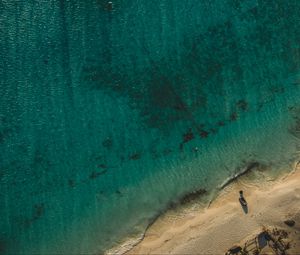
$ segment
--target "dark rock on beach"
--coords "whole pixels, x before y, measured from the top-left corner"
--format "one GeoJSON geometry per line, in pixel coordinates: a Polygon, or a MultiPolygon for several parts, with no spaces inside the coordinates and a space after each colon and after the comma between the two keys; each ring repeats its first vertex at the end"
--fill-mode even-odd
{"type": "Polygon", "coordinates": [[[292,227],[295,225],[295,221],[293,220],[288,219],[290,220],[285,220],[284,223],[288,226],[292,227]]]}

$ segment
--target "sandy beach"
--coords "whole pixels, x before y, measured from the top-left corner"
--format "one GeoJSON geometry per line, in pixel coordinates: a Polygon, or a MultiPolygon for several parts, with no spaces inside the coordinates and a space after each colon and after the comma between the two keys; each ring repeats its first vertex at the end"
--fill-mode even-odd
{"type": "MultiPolygon", "coordinates": [[[[249,181],[249,175],[240,177],[222,190],[215,200],[205,209],[190,210],[186,209],[184,213],[179,217],[175,217],[174,213],[167,213],[159,218],[146,232],[143,240],[126,254],[225,254],[232,246],[239,246],[247,251],[247,254],[255,254],[255,250],[259,251],[259,254],[276,254],[276,249],[272,248],[272,241],[264,244],[257,244],[257,236],[262,232],[266,230],[275,240],[273,246],[277,239],[281,242],[275,248],[282,244],[286,249],[286,254],[300,254],[300,163],[294,165],[293,170],[287,174],[274,179],[263,173],[255,173],[258,177],[259,181],[249,181]],[[242,208],[239,199],[239,191],[242,190],[247,203],[248,208],[242,208]],[[285,221],[290,220],[290,226],[285,223],[285,221]]],[[[279,249],[277,254],[281,254],[279,249]]]]}

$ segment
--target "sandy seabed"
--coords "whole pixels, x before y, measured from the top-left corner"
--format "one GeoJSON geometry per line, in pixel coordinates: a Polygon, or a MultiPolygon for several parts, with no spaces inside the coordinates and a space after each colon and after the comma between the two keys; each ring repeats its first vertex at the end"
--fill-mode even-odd
{"type": "Polygon", "coordinates": [[[283,245],[287,245],[286,254],[295,254],[300,255],[300,162],[294,165],[294,170],[288,174],[273,179],[263,173],[259,173],[260,175],[256,181],[251,181],[248,175],[240,177],[222,190],[215,200],[211,203],[209,207],[196,210],[187,210],[179,217],[172,217],[169,212],[160,217],[146,232],[142,241],[125,254],[194,254],[213,255],[224,254],[232,247],[236,245],[245,249],[249,254],[253,254],[257,251],[261,254],[280,254],[280,250],[275,250],[271,242],[262,246],[258,245],[256,241],[259,234],[263,231],[267,230],[276,240],[279,239],[283,245]],[[239,190],[243,190],[245,199],[247,200],[248,208],[243,208],[239,201],[239,190]],[[295,222],[294,226],[289,226],[283,221],[290,220],[295,222]],[[277,235],[278,231],[284,235],[277,235]]]}

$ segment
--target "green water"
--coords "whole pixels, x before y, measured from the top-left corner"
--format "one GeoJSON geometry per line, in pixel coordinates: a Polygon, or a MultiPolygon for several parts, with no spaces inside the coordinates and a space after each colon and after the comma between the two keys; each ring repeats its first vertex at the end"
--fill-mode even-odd
{"type": "Polygon", "coordinates": [[[0,125],[0,254],[58,254],[101,253],[122,241],[126,237],[142,233],[152,219],[185,193],[198,189],[213,190],[249,163],[255,161],[274,170],[287,168],[294,160],[299,159],[300,85],[300,2],[295,0],[282,1],[220,0],[211,1],[145,0],[114,0],[111,7],[106,0],[84,1],[75,0],[21,1],[1,0],[0,5],[0,72],[1,76],[0,125]]]}

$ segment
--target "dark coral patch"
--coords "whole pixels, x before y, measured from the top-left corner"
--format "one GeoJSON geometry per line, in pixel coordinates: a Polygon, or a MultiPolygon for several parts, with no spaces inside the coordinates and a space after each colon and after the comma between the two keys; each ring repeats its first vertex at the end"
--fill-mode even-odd
{"type": "Polygon", "coordinates": [[[0,130],[0,143],[4,142],[9,136],[12,132],[12,129],[5,128],[5,129],[0,130]]]}
{"type": "Polygon", "coordinates": [[[113,142],[111,138],[109,137],[107,137],[102,143],[102,145],[106,148],[111,148],[113,144],[113,142]]]}
{"type": "Polygon", "coordinates": [[[75,187],[75,181],[71,179],[69,179],[68,182],[69,187],[73,187],[71,188],[75,187]]]}
{"type": "Polygon", "coordinates": [[[100,176],[106,173],[107,171],[108,170],[104,170],[100,172],[96,172],[94,171],[90,174],[89,178],[91,179],[95,179],[100,176]]]}
{"type": "Polygon", "coordinates": [[[121,197],[122,193],[120,190],[119,190],[116,190],[116,194],[120,195],[121,197]]]}
{"type": "Polygon", "coordinates": [[[189,131],[187,133],[183,134],[183,143],[186,143],[193,139],[194,139],[194,135],[191,129],[189,129],[189,131]]]}
{"type": "Polygon", "coordinates": [[[238,109],[242,110],[243,111],[247,111],[248,109],[248,103],[244,100],[239,100],[236,105],[237,105],[238,109]]]}
{"type": "Polygon", "coordinates": [[[108,167],[104,164],[98,164],[97,167],[99,168],[106,169],[108,167]]]}
{"type": "Polygon", "coordinates": [[[223,121],[218,121],[217,124],[219,126],[225,126],[225,122],[223,121]]]}
{"type": "Polygon", "coordinates": [[[177,101],[176,103],[175,101],[173,108],[176,110],[181,111],[185,111],[187,108],[185,104],[181,101],[177,101]]]}
{"type": "Polygon", "coordinates": [[[34,205],[33,221],[34,220],[36,220],[43,216],[45,212],[45,206],[42,202],[41,204],[38,204],[34,205]]]}
{"type": "Polygon", "coordinates": [[[233,112],[230,116],[230,120],[232,121],[236,121],[238,117],[238,114],[235,112],[233,112]]]}
{"type": "Polygon", "coordinates": [[[141,158],[141,154],[140,153],[136,153],[129,156],[130,161],[131,160],[137,160],[141,158]]]}
{"type": "Polygon", "coordinates": [[[183,147],[184,143],[180,143],[179,149],[181,150],[179,151],[183,151],[183,147]]]}
{"type": "Polygon", "coordinates": [[[203,138],[207,138],[209,134],[210,133],[204,130],[201,130],[200,133],[200,137],[203,138]]]}

